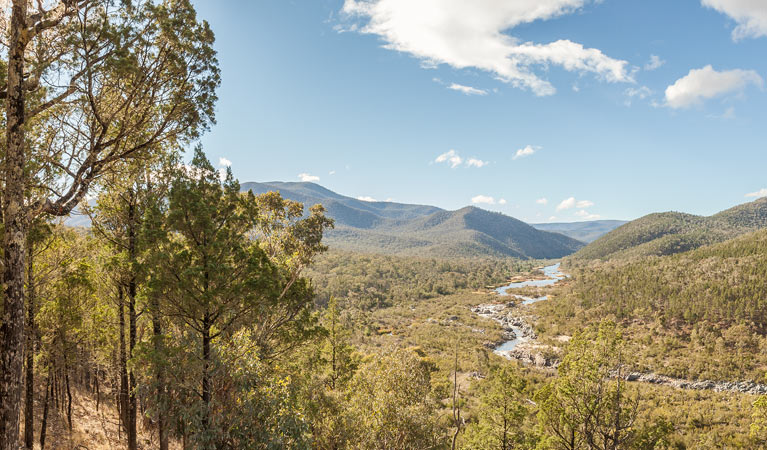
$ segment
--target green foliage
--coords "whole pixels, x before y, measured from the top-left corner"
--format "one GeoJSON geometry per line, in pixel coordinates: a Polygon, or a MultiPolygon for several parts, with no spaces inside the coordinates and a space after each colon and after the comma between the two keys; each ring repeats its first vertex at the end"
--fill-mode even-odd
{"type": "Polygon", "coordinates": [[[481,384],[477,420],[469,425],[462,440],[461,448],[476,450],[507,450],[520,447],[529,441],[528,431],[522,427],[525,419],[530,413],[525,395],[525,389],[526,381],[514,364],[503,364],[492,369],[486,381],[481,384]]]}
{"type": "Polygon", "coordinates": [[[416,448],[446,448],[446,434],[437,425],[434,419],[438,402],[432,397],[431,384],[431,375],[433,367],[413,352],[395,347],[387,348],[384,355],[378,355],[365,361],[350,382],[348,411],[355,419],[350,447],[358,449],[383,449],[402,450],[416,448]]]}
{"type": "Polygon", "coordinates": [[[326,304],[331,295],[343,299],[347,305],[366,310],[402,304],[411,301],[423,300],[456,293],[465,290],[477,290],[504,282],[513,273],[531,269],[534,263],[515,259],[475,258],[431,258],[365,254],[333,250],[320,257],[307,273],[312,279],[317,292],[317,303],[326,304]]]}
{"type": "Polygon", "coordinates": [[[660,256],[680,253],[707,245],[724,241],[767,226],[767,199],[758,199],[753,202],[738,206],[709,217],[703,217],[673,212],[651,214],[623,225],[585,247],[572,256],[573,260],[614,259],[623,259],[651,255],[660,256]]]}
{"type": "Polygon", "coordinates": [[[622,335],[613,322],[602,322],[598,328],[587,329],[573,338],[557,371],[559,375],[537,394],[536,401],[540,404],[538,415],[540,426],[546,436],[543,447],[570,450],[583,448],[604,449],[629,448],[634,437],[634,423],[636,419],[639,397],[629,393],[626,384],[620,376],[624,361],[622,335]]]}
{"type": "Polygon", "coordinates": [[[767,293],[767,231],[759,231],[724,242],[685,253],[664,257],[651,257],[632,261],[595,264],[575,270],[572,282],[549,302],[535,306],[545,319],[547,334],[570,334],[585,323],[594,323],[606,316],[625,324],[629,334],[634,367],[683,378],[740,379],[762,379],[767,361],[762,350],[767,344],[764,335],[767,325],[765,312],[767,293]]]}

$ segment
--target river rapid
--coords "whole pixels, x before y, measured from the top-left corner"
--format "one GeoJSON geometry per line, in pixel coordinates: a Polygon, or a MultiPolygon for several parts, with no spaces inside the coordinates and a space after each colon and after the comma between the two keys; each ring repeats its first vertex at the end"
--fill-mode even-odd
{"type": "MultiPolygon", "coordinates": [[[[520,344],[536,337],[532,329],[515,311],[517,302],[509,302],[505,304],[481,305],[474,308],[474,312],[484,317],[491,318],[501,323],[504,328],[504,336],[510,338],[493,349],[495,352],[508,357],[510,352],[520,344]]],[[[541,287],[550,286],[568,277],[560,271],[560,262],[541,269],[546,279],[530,279],[512,283],[499,287],[495,291],[502,297],[510,297],[521,300],[521,305],[529,305],[541,301],[547,300],[549,296],[533,297],[527,297],[510,293],[511,290],[527,287],[541,287]]]]}

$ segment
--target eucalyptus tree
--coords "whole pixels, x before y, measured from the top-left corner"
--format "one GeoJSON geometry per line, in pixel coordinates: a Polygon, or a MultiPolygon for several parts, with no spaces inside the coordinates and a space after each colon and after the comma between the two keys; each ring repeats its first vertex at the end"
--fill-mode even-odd
{"type": "Polygon", "coordinates": [[[123,0],[9,0],[1,21],[5,61],[0,78],[0,97],[5,98],[4,135],[0,165],[3,189],[0,203],[3,229],[3,306],[0,330],[0,450],[17,448],[18,444],[24,326],[24,273],[26,265],[26,240],[30,223],[40,215],[65,216],[82,201],[92,184],[122,160],[140,156],[158,142],[184,142],[199,135],[211,123],[219,78],[211,31],[207,23],[199,21],[190,0],[135,1],[123,0]]]}

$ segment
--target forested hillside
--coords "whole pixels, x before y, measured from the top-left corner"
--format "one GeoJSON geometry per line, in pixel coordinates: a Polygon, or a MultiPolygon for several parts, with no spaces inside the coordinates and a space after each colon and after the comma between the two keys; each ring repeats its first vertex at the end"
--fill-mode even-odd
{"type": "Polygon", "coordinates": [[[650,255],[667,255],[682,252],[710,244],[724,241],[748,232],[767,227],[767,197],[737,206],[709,217],[704,217],[674,212],[651,214],[623,225],[593,242],[576,253],[572,258],[585,260],[596,259],[627,258],[650,255]]]}
{"type": "Polygon", "coordinates": [[[335,220],[335,229],[328,232],[326,242],[334,248],[351,251],[406,256],[454,257],[460,258],[490,256],[540,259],[557,258],[571,254],[583,246],[582,242],[555,232],[540,231],[514,218],[469,206],[456,211],[447,211],[431,206],[411,205],[388,202],[369,202],[342,196],[314,183],[272,183],[245,183],[241,188],[258,193],[277,191],[293,200],[309,204],[321,204],[326,207],[328,216],[335,220]]]}
{"type": "Polygon", "coordinates": [[[588,323],[596,323],[606,316],[628,327],[639,365],[646,364],[649,369],[684,378],[730,379],[744,377],[756,381],[762,380],[767,370],[767,360],[761,351],[767,343],[767,230],[761,230],[724,242],[669,256],[636,258],[630,261],[614,261],[580,266],[571,265],[574,274],[572,283],[549,304],[538,306],[550,333],[569,333],[588,323]]]}

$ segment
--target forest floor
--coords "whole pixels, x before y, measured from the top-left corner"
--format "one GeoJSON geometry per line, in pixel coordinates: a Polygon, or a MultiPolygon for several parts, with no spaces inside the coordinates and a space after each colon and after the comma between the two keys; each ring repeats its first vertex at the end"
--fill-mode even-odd
{"type": "MultiPolygon", "coordinates": [[[[57,406],[51,401],[48,414],[48,423],[45,444],[45,449],[68,450],[112,450],[123,449],[127,447],[126,435],[119,422],[119,415],[112,395],[102,395],[98,407],[95,395],[86,390],[73,389],[72,408],[72,431],[69,430],[66,409],[66,400],[57,406]]],[[[139,449],[154,449],[158,447],[156,431],[139,417],[138,444],[139,449]]],[[[43,400],[40,392],[45,388],[41,385],[35,402],[34,449],[40,449],[40,430],[42,419],[43,400]]],[[[181,449],[179,444],[170,442],[171,450],[181,449]]],[[[23,434],[23,420],[21,426],[23,434]]]]}

